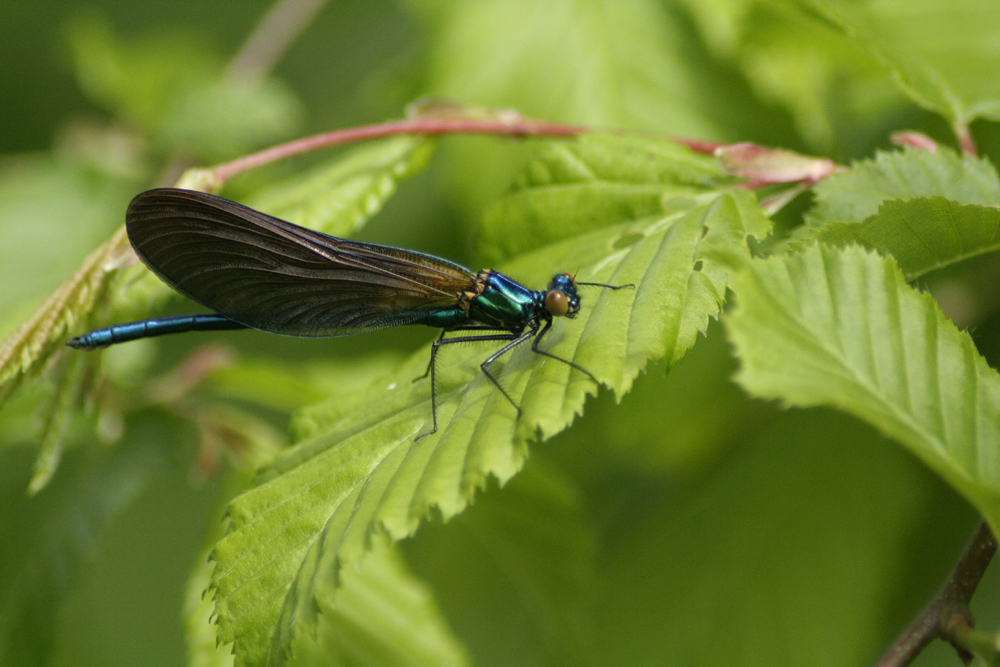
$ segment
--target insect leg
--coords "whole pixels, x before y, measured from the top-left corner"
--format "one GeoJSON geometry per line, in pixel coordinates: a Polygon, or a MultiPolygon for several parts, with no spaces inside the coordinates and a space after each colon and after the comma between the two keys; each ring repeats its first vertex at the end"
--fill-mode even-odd
{"type": "MultiPolygon", "coordinates": [[[[495,327],[491,327],[486,325],[469,324],[450,329],[443,329],[437,341],[440,341],[444,339],[446,334],[453,331],[470,331],[474,330],[495,331],[501,330],[495,327]]],[[[413,379],[413,383],[427,377],[431,370],[432,361],[429,361],[428,366],[424,374],[413,379]]],[[[432,353],[431,360],[433,360],[433,351],[432,353]]]]}
{"type": "Polygon", "coordinates": [[[531,347],[532,351],[540,355],[557,360],[585,374],[596,383],[600,384],[596,377],[586,369],[573,362],[555,355],[549,352],[539,349],[538,346],[545,334],[551,329],[552,321],[548,320],[544,324],[533,340],[531,347]]]}
{"type": "MultiPolygon", "coordinates": [[[[530,329],[522,333],[516,333],[470,336],[463,336],[452,338],[440,338],[433,343],[432,347],[430,364],[432,413],[432,429],[426,433],[420,435],[414,440],[417,441],[438,431],[436,416],[436,356],[440,348],[449,344],[475,342],[504,341],[508,344],[486,359],[481,365],[481,369],[488,378],[502,393],[521,414],[520,409],[487,368],[492,363],[503,354],[535,335],[535,329],[530,329]]],[[[487,327],[472,326],[461,330],[490,329],[487,327]]]]}

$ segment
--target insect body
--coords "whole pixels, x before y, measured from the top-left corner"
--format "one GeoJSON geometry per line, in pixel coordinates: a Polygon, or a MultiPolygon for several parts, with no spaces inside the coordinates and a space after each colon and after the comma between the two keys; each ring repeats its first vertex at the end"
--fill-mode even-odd
{"type": "Polygon", "coordinates": [[[421,324],[442,328],[442,336],[433,344],[430,364],[433,428],[421,438],[437,431],[434,379],[436,354],[445,345],[464,342],[494,341],[507,343],[481,363],[482,371],[515,407],[520,409],[489,369],[499,357],[530,339],[535,353],[559,360],[595,379],[586,369],[537,347],[558,315],[574,319],[580,308],[579,286],[592,285],[615,289],[626,287],[576,282],[569,273],[556,274],[545,291],[535,291],[490,268],[475,274],[457,263],[416,251],[343,239],[306,229],[214,195],[178,189],[155,189],[136,196],[125,215],[128,236],[139,258],[168,285],[216,313],[154,319],[97,329],[67,342],[76,349],[94,349],[141,338],[190,331],[248,328],[299,337],[326,337],[356,334],[400,325],[421,324]],[[467,332],[447,339],[448,332],[467,332]]]}

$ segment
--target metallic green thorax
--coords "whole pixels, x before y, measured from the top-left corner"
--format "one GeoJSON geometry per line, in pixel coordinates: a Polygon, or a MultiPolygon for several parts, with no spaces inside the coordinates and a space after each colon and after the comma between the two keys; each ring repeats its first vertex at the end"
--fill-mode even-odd
{"type": "Polygon", "coordinates": [[[486,269],[479,272],[467,290],[458,295],[458,303],[454,306],[431,313],[421,322],[427,325],[449,329],[468,324],[479,324],[500,330],[521,331],[530,320],[550,317],[545,308],[546,292],[531,290],[498,272],[486,269]]]}

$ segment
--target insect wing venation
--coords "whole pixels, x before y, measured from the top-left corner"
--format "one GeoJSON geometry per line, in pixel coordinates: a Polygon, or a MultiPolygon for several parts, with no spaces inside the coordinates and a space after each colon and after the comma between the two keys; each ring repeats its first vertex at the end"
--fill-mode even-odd
{"type": "Polygon", "coordinates": [[[431,312],[456,305],[456,294],[467,287],[474,275],[460,265],[423,253],[336,238],[309,230],[211,195],[185,190],[161,189],[142,193],[131,202],[126,218],[129,237],[139,257],[155,273],[184,295],[246,326],[275,333],[311,337],[346,335],[419,322],[431,312]]]}

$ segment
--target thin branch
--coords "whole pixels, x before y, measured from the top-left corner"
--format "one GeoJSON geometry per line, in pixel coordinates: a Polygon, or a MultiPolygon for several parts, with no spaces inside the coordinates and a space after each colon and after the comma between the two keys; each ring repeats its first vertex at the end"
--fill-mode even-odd
{"type": "Polygon", "coordinates": [[[969,125],[966,120],[955,121],[953,128],[955,133],[960,147],[963,153],[973,156],[978,156],[978,151],[974,140],[972,137],[969,125]]]}
{"type": "Polygon", "coordinates": [[[454,118],[422,117],[358,127],[324,133],[296,140],[270,148],[206,170],[199,170],[198,176],[212,189],[218,189],[230,178],[245,171],[286,158],[319,149],[364,140],[400,135],[490,134],[497,136],[523,137],[528,136],[574,136],[587,132],[588,128],[550,123],[524,118],[516,114],[501,114],[488,118],[459,116],[454,118]]]}
{"type": "Polygon", "coordinates": [[[278,0],[264,16],[247,39],[238,53],[234,56],[227,69],[226,79],[239,81],[244,84],[257,83],[273,70],[277,63],[326,4],[326,0],[278,0]]]}
{"type": "Polygon", "coordinates": [[[997,542],[988,525],[984,521],[973,537],[959,562],[938,594],[910,626],[876,664],[876,667],[904,667],[910,664],[933,639],[941,638],[952,643],[964,663],[969,664],[973,656],[965,639],[974,623],[969,607],[969,603],[997,547],[997,542]]]}

